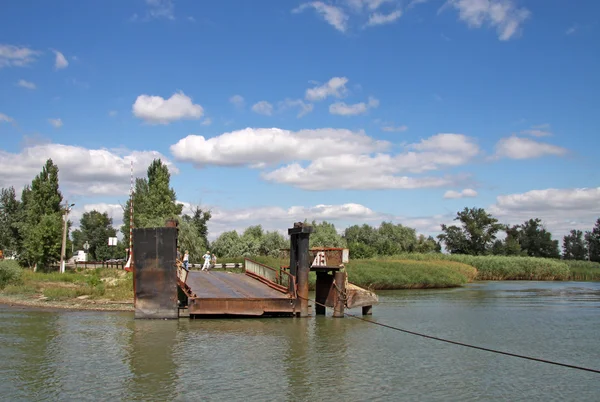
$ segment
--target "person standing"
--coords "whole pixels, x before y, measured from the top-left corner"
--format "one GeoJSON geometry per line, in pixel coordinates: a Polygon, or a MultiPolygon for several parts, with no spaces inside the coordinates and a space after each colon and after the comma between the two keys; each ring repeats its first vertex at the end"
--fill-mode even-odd
{"type": "Polygon", "coordinates": [[[204,263],[201,270],[206,271],[210,268],[211,255],[209,251],[208,251],[203,255],[204,263]]]}
{"type": "Polygon", "coordinates": [[[185,270],[189,272],[189,267],[188,269],[189,263],[189,254],[188,250],[186,250],[183,259],[183,265],[185,270]]]}

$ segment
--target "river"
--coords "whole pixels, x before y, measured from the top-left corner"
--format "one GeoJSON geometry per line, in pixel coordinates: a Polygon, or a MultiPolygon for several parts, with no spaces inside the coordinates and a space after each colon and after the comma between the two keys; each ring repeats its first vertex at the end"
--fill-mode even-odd
{"type": "MultiPolygon", "coordinates": [[[[600,374],[581,371],[458,346],[407,334],[351,318],[335,319],[331,317],[246,319],[225,319],[158,321],[134,320],[132,313],[23,310],[0,306],[0,396],[7,401],[133,400],[156,401],[335,401],[600,401],[600,374]]],[[[396,291],[379,292],[381,302],[370,319],[409,330],[489,348],[593,368],[600,370],[600,283],[566,282],[482,282],[455,289],[396,291]]]]}

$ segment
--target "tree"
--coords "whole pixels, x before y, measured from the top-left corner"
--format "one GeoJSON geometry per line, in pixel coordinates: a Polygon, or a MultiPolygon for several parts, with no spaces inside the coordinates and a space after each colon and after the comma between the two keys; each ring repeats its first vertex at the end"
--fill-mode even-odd
{"type": "Polygon", "coordinates": [[[73,232],[73,244],[78,250],[83,248],[83,243],[88,242],[89,246],[88,252],[90,256],[89,260],[96,261],[103,261],[114,257],[112,248],[108,244],[108,237],[116,237],[116,231],[112,225],[112,220],[105,211],[103,214],[96,210],[92,210],[83,214],[80,220],[80,229],[73,232]]]}
{"type": "Polygon", "coordinates": [[[414,251],[417,241],[416,234],[416,230],[399,224],[394,225],[392,222],[382,222],[380,226],[377,230],[378,235],[375,247],[379,255],[392,255],[414,251]]]}
{"type": "Polygon", "coordinates": [[[438,235],[438,239],[444,242],[447,250],[453,254],[485,255],[489,253],[496,238],[497,232],[503,228],[503,225],[499,224],[497,219],[493,217],[481,208],[466,208],[462,211],[457,213],[455,220],[461,221],[461,227],[455,225],[449,226],[442,224],[441,226],[443,233],[438,235]]]}
{"type": "Polygon", "coordinates": [[[23,252],[20,257],[22,261],[32,265],[46,266],[51,263],[59,260],[62,242],[63,208],[61,207],[62,195],[59,190],[58,167],[48,158],[40,174],[33,179],[30,188],[24,189],[22,196],[24,225],[19,226],[23,236],[23,252]]]}
{"type": "MultiPolygon", "coordinates": [[[[134,217],[134,227],[142,228],[156,226],[163,226],[165,221],[170,218],[175,218],[182,214],[183,204],[176,203],[176,193],[170,186],[170,174],[166,165],[159,159],[155,159],[150,165],[147,170],[147,178],[137,178],[135,182],[135,190],[133,195],[134,217]]],[[[129,244],[130,214],[130,201],[129,199],[124,207],[123,225],[121,229],[126,244],[129,244]]]]}
{"type": "Polygon", "coordinates": [[[310,236],[309,241],[309,247],[346,247],[346,241],[337,231],[334,224],[324,221],[320,223],[316,223],[314,220],[311,225],[314,227],[313,232],[310,236]]]}
{"type": "Polygon", "coordinates": [[[420,253],[441,253],[441,246],[431,235],[426,238],[423,234],[419,234],[416,245],[413,251],[420,253]]]}
{"type": "Polygon", "coordinates": [[[563,258],[573,260],[586,260],[588,257],[588,249],[583,237],[584,235],[582,231],[578,230],[571,230],[569,235],[565,235],[563,238],[563,258]]]}
{"type": "Polygon", "coordinates": [[[243,255],[243,247],[241,239],[237,231],[233,230],[234,231],[223,232],[212,244],[212,249],[211,251],[221,258],[226,257],[238,257],[243,255]]]}
{"type": "Polygon", "coordinates": [[[19,201],[16,197],[16,193],[14,187],[2,188],[0,191],[0,250],[4,250],[6,255],[8,251],[12,254],[17,253],[20,248],[22,240],[20,235],[18,222],[20,218],[20,212],[21,206],[19,201]]]}
{"type": "Polygon", "coordinates": [[[542,222],[538,217],[524,222],[522,225],[516,225],[511,228],[512,233],[516,233],[522,252],[531,257],[554,258],[560,258],[559,244],[558,240],[552,240],[552,235],[543,227],[542,222]]]}
{"type": "Polygon", "coordinates": [[[289,248],[289,239],[286,239],[284,235],[276,231],[268,231],[263,235],[260,243],[259,254],[266,256],[279,257],[282,249],[289,248]]]}
{"type": "Polygon", "coordinates": [[[587,246],[589,254],[589,261],[600,262],[600,218],[598,218],[595,225],[591,231],[586,231],[585,235],[585,239],[587,243],[587,246]]]}

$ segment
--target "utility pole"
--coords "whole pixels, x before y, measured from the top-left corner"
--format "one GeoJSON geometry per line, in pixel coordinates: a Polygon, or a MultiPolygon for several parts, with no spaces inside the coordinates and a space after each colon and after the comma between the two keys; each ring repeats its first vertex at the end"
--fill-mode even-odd
{"type": "Polygon", "coordinates": [[[63,232],[61,252],[60,269],[60,273],[64,273],[65,271],[65,263],[66,245],[67,229],[68,215],[70,211],[70,208],[76,204],[70,204],[70,206],[66,200],[66,207],[63,216],[63,232]]]}

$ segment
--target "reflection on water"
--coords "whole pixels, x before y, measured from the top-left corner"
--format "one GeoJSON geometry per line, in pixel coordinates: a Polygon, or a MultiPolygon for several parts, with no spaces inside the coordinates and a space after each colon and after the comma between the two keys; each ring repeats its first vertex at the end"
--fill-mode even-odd
{"type": "MultiPolygon", "coordinates": [[[[141,400],[212,401],[216,400],[305,401],[419,400],[432,401],[518,400],[597,401],[600,394],[600,379],[598,375],[450,345],[405,334],[350,318],[336,319],[330,317],[253,319],[165,320],[133,320],[133,314],[121,313],[24,311],[0,307],[0,394],[3,400],[141,400]]],[[[382,292],[371,319],[403,328],[491,348],[595,368],[600,368],[600,283],[506,282],[484,282],[457,289],[399,291],[382,292]]]]}

